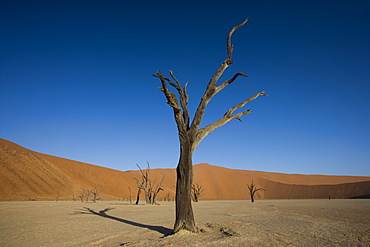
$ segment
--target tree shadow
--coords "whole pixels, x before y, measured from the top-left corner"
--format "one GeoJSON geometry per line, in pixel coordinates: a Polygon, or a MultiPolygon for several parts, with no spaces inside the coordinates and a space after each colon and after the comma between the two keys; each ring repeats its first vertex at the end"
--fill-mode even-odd
{"type": "Polygon", "coordinates": [[[94,210],[84,206],[84,210],[83,210],[74,214],[91,214],[95,215],[114,220],[124,223],[134,226],[144,228],[146,228],[150,230],[159,232],[160,233],[164,235],[161,238],[174,234],[173,230],[162,226],[156,226],[144,224],[124,219],[112,216],[106,214],[106,212],[115,209],[113,208],[107,208],[98,212],[94,210]]]}

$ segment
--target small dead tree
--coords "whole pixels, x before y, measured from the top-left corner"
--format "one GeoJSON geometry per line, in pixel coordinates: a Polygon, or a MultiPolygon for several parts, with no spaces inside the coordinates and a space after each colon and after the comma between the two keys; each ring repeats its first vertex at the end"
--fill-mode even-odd
{"type": "Polygon", "coordinates": [[[98,198],[98,196],[101,192],[102,185],[98,186],[95,186],[91,191],[90,189],[90,193],[94,196],[93,197],[92,201],[95,203],[96,201],[101,199],[102,198],[98,198]]]}
{"type": "Polygon", "coordinates": [[[240,76],[247,77],[243,72],[236,73],[231,79],[225,81],[219,85],[217,85],[220,78],[228,67],[233,64],[232,58],[233,46],[231,43],[231,38],[235,30],[247,23],[248,18],[240,24],[232,28],[227,37],[227,57],[219,67],[210,80],[197,108],[192,123],[190,120],[190,114],[187,106],[189,97],[186,92],[187,88],[187,82],[183,88],[171,70],[169,72],[172,79],[166,77],[159,71],[154,77],[159,78],[161,85],[159,88],[164,94],[168,103],[172,109],[177,127],[180,144],[180,156],[176,170],[177,174],[176,189],[176,217],[174,227],[174,233],[182,229],[194,232],[198,231],[195,224],[191,201],[192,193],[193,175],[192,156],[199,143],[209,134],[216,129],[235,119],[240,120],[242,116],[250,114],[252,109],[235,113],[234,112],[242,108],[248,103],[256,99],[260,96],[267,95],[264,90],[258,93],[245,100],[229,109],[220,119],[202,128],[200,128],[207,105],[215,95],[234,82],[240,76]],[[170,84],[178,94],[178,96],[169,89],[167,84],[170,84]]]}
{"type": "Polygon", "coordinates": [[[163,191],[163,181],[165,177],[163,176],[162,180],[161,181],[158,185],[155,185],[156,181],[156,178],[153,184],[153,186],[155,186],[156,187],[152,187],[152,183],[150,183],[150,203],[152,204],[156,204],[156,199],[160,191],[163,191]]]}
{"type": "Polygon", "coordinates": [[[254,197],[256,192],[261,191],[265,191],[265,189],[261,188],[257,188],[253,181],[253,179],[250,185],[247,185],[248,187],[251,200],[252,204],[254,201],[254,197]]]}
{"type": "Polygon", "coordinates": [[[82,203],[84,200],[84,193],[82,193],[82,194],[78,196],[80,199],[82,203]]]}
{"type": "Polygon", "coordinates": [[[203,189],[202,185],[201,185],[197,183],[194,185],[193,183],[192,188],[192,198],[194,202],[198,202],[200,197],[203,196],[204,189],[203,189]]]}
{"type": "Polygon", "coordinates": [[[166,201],[170,202],[171,200],[171,195],[172,194],[168,193],[164,196],[163,200],[166,201]]]}
{"type": "Polygon", "coordinates": [[[137,205],[139,203],[140,195],[141,191],[144,191],[145,196],[146,204],[156,204],[156,199],[159,193],[159,192],[163,190],[163,184],[164,176],[162,179],[160,183],[156,185],[157,178],[155,178],[154,182],[151,181],[149,177],[150,169],[150,165],[151,164],[147,163],[148,167],[145,171],[142,170],[139,165],[137,165],[140,170],[141,174],[141,180],[140,182],[137,178],[133,178],[135,179],[137,183],[138,189],[137,199],[135,204],[137,205]]]}
{"type": "Polygon", "coordinates": [[[143,190],[145,195],[146,204],[150,204],[149,192],[148,189],[150,181],[149,180],[150,166],[148,161],[147,164],[147,168],[144,172],[138,164],[136,164],[138,167],[140,171],[141,175],[141,180],[140,182],[137,178],[133,178],[136,180],[138,188],[137,198],[136,205],[139,203],[140,198],[141,190],[143,190]]]}

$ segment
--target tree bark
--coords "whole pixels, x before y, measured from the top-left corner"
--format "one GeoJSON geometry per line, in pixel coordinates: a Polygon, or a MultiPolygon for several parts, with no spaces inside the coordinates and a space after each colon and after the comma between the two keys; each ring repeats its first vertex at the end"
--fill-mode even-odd
{"type": "MultiPolygon", "coordinates": [[[[197,231],[195,224],[191,200],[191,188],[193,180],[192,152],[192,146],[189,140],[182,140],[180,149],[180,157],[178,165],[176,170],[177,174],[176,191],[176,219],[174,227],[174,231],[175,233],[182,229],[187,230],[193,232],[197,231]]],[[[182,137],[179,138],[188,139],[182,137]]]]}
{"type": "Polygon", "coordinates": [[[138,205],[140,200],[141,188],[138,188],[137,197],[135,204],[136,205],[138,205]]]}

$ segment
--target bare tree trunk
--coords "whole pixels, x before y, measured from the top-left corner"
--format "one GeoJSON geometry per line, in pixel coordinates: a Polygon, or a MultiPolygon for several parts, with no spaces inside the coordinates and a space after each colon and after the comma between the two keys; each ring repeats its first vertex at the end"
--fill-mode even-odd
{"type": "Polygon", "coordinates": [[[90,190],[86,189],[86,202],[88,202],[90,194],[91,193],[90,190]]]}
{"type": "Polygon", "coordinates": [[[139,188],[138,187],[137,198],[135,204],[136,205],[138,205],[140,200],[141,189],[139,188]]]}
{"type": "Polygon", "coordinates": [[[150,204],[150,198],[149,194],[147,190],[144,190],[145,197],[146,203],[146,204],[150,204]]]}
{"type": "Polygon", "coordinates": [[[174,227],[174,232],[178,232],[179,230],[184,229],[193,232],[197,231],[195,224],[191,200],[191,188],[193,180],[192,154],[192,148],[190,143],[183,141],[181,144],[180,159],[176,170],[177,174],[176,191],[176,219],[174,227]]]}
{"type": "Polygon", "coordinates": [[[129,195],[130,206],[132,203],[132,194],[130,186],[128,186],[130,197],[129,195]]]}

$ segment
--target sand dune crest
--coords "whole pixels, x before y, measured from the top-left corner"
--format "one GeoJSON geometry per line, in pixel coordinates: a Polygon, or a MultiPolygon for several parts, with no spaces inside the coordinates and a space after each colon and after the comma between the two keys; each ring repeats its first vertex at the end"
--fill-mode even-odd
{"type": "MultiPolygon", "coordinates": [[[[58,196],[59,200],[71,200],[81,194],[83,189],[90,189],[102,184],[102,199],[107,200],[128,199],[130,195],[128,187],[131,188],[133,199],[136,195],[137,187],[134,177],[139,178],[141,174],[137,171],[120,171],[57,157],[35,152],[3,139],[0,139],[0,201],[19,200],[55,200],[58,196]]],[[[259,187],[263,187],[266,191],[257,194],[256,199],[297,199],[370,197],[370,177],[307,175],[274,173],[231,169],[204,164],[194,165],[194,182],[202,185],[204,189],[202,200],[236,200],[249,199],[247,191],[247,184],[253,180],[259,187]]],[[[174,197],[176,176],[175,169],[152,169],[150,177],[160,179],[165,176],[164,183],[165,187],[158,197],[159,201],[168,195],[173,201],[174,197]]]]}

